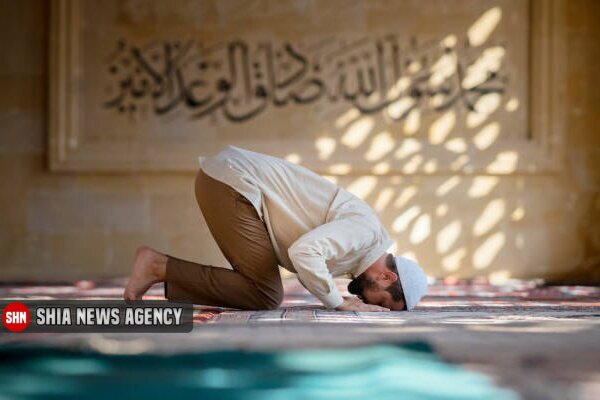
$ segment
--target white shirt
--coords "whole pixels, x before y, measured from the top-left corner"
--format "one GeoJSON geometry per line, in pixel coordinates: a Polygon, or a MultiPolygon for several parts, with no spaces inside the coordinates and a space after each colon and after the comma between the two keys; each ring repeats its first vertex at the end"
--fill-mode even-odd
{"type": "Polygon", "coordinates": [[[283,159],[230,145],[219,153],[211,157],[199,157],[200,166],[206,174],[232,187],[250,201],[267,228],[279,265],[296,274],[302,285],[329,308],[334,308],[342,304],[343,299],[333,281],[333,277],[357,277],[392,246],[393,241],[370,206],[353,194],[306,168],[283,159]]]}

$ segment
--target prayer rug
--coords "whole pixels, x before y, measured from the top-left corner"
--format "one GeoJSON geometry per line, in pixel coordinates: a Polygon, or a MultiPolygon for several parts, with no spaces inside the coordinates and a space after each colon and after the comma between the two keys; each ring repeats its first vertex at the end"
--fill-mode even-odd
{"type": "MultiPolygon", "coordinates": [[[[435,280],[430,282],[427,296],[422,300],[411,315],[427,314],[433,312],[512,312],[531,313],[574,310],[598,312],[600,308],[600,287],[582,286],[543,286],[540,280],[521,281],[512,280],[502,285],[492,285],[484,279],[473,280],[435,280]]],[[[284,280],[285,295],[283,303],[278,310],[256,311],[243,311],[224,308],[195,305],[194,320],[195,324],[212,323],[267,323],[290,322],[339,323],[398,323],[403,321],[403,312],[368,313],[338,312],[326,309],[294,279],[284,280]]],[[[31,299],[120,299],[126,279],[115,279],[95,282],[91,281],[80,281],[61,284],[43,285],[31,283],[5,284],[0,285],[0,298],[31,299]]],[[[146,294],[145,299],[163,299],[163,285],[156,285],[146,294]]],[[[346,296],[346,282],[338,281],[340,291],[346,296]]]]}

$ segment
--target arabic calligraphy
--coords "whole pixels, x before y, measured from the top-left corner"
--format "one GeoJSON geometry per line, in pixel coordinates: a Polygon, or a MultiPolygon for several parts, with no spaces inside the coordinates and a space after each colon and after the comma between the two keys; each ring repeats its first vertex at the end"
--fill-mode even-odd
{"type": "Polygon", "coordinates": [[[337,38],[333,37],[321,38],[309,44],[295,44],[288,42],[234,40],[206,45],[192,40],[153,42],[139,46],[119,39],[115,51],[106,58],[109,96],[102,106],[120,113],[136,113],[145,108],[159,116],[179,110],[192,120],[221,115],[227,121],[239,123],[252,119],[271,107],[276,108],[292,104],[305,105],[320,101],[348,103],[364,114],[384,112],[394,120],[404,120],[413,109],[440,112],[459,105],[477,113],[476,103],[481,97],[491,93],[504,94],[509,79],[501,61],[505,53],[505,46],[492,43],[473,47],[465,40],[438,39],[423,41],[411,38],[403,43],[396,34],[381,37],[337,38]]]}

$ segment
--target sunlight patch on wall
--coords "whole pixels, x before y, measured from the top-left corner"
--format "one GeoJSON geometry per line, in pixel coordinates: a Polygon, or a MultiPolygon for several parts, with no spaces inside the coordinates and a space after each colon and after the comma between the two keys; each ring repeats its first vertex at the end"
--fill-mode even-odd
{"type": "Polygon", "coordinates": [[[433,87],[438,86],[450,77],[456,72],[457,56],[455,52],[447,53],[440,57],[430,69],[431,74],[429,82],[433,87]]]}
{"type": "Polygon", "coordinates": [[[502,232],[496,232],[487,239],[485,240],[483,244],[479,246],[473,254],[473,264],[476,269],[482,269],[486,268],[491,264],[502,248],[505,243],[505,234],[502,232]]]}
{"type": "MultiPolygon", "coordinates": [[[[507,51],[501,46],[488,47],[475,62],[468,67],[462,82],[463,87],[466,89],[472,88],[484,83],[488,80],[489,74],[491,72],[499,71],[503,59],[507,51]]],[[[476,110],[480,110],[477,106],[476,110]]]]}
{"type": "Polygon", "coordinates": [[[395,119],[399,119],[415,104],[415,100],[411,97],[403,97],[398,100],[390,104],[386,109],[389,116],[395,119]]]}
{"type": "Polygon", "coordinates": [[[446,253],[455,243],[458,239],[462,230],[462,225],[459,220],[455,220],[443,228],[439,231],[436,237],[436,250],[440,253],[446,253]]]}
{"type": "Polygon", "coordinates": [[[505,199],[495,199],[486,205],[485,209],[480,216],[476,221],[473,227],[473,234],[477,236],[481,236],[490,231],[501,219],[505,213],[505,199]]]}
{"type": "Polygon", "coordinates": [[[408,135],[412,135],[416,133],[420,129],[421,123],[421,113],[419,109],[412,109],[408,115],[405,121],[404,128],[404,133],[408,135]]]}
{"type": "Polygon", "coordinates": [[[488,117],[490,116],[486,114],[473,111],[469,111],[467,114],[466,120],[466,124],[468,128],[474,128],[482,124],[488,117]]]}
{"type": "Polygon", "coordinates": [[[395,191],[394,189],[388,187],[380,191],[378,196],[373,206],[376,211],[381,211],[385,209],[393,198],[395,191]]]}
{"type": "Polygon", "coordinates": [[[376,175],[383,175],[389,172],[391,168],[391,166],[389,162],[381,162],[372,167],[372,173],[376,175]]]}
{"type": "Polygon", "coordinates": [[[496,187],[499,182],[499,178],[492,176],[480,176],[474,178],[473,182],[468,191],[468,196],[471,198],[480,198],[486,196],[496,187]]]}
{"type": "Polygon", "coordinates": [[[482,114],[489,115],[498,109],[501,103],[502,98],[500,94],[496,93],[491,93],[483,96],[476,102],[474,106],[477,112],[482,114]]]}
{"type": "Polygon", "coordinates": [[[409,73],[414,74],[415,74],[421,70],[422,68],[422,63],[417,60],[413,60],[415,61],[410,62],[407,69],[409,73]]]}
{"type": "Polygon", "coordinates": [[[493,31],[499,23],[502,17],[502,9],[497,6],[488,10],[483,14],[480,17],[468,30],[467,35],[469,42],[472,46],[479,46],[486,42],[493,31]]]}
{"type": "Polygon", "coordinates": [[[430,159],[424,164],[423,169],[425,173],[429,173],[430,174],[436,172],[437,170],[438,163],[436,159],[430,159]]]}
{"type": "Polygon", "coordinates": [[[388,91],[387,94],[388,98],[395,98],[397,97],[405,91],[410,86],[411,80],[411,79],[405,76],[397,80],[388,91]]]}
{"type": "Polygon", "coordinates": [[[431,218],[428,214],[424,214],[419,216],[414,225],[412,229],[409,237],[410,243],[415,245],[423,242],[430,235],[431,231],[431,218]]]}
{"type": "Polygon", "coordinates": [[[335,139],[328,137],[319,137],[315,142],[315,146],[317,150],[318,154],[318,158],[321,160],[326,160],[332,155],[335,150],[337,144],[335,139]]]}
{"type": "Polygon", "coordinates": [[[435,192],[436,196],[440,197],[444,196],[454,188],[460,183],[460,178],[457,176],[453,176],[449,178],[439,186],[438,187],[435,192]]]}
{"type": "Polygon", "coordinates": [[[442,258],[442,266],[445,270],[454,272],[459,269],[462,262],[462,259],[466,256],[467,252],[465,248],[461,247],[450,254],[442,258]]]}
{"type": "Polygon", "coordinates": [[[438,205],[435,212],[436,214],[436,216],[441,217],[446,216],[449,210],[449,209],[448,205],[445,203],[438,205]]]}
{"type": "Polygon", "coordinates": [[[420,206],[413,206],[399,216],[393,221],[392,226],[392,230],[397,233],[404,231],[412,220],[418,216],[420,212],[420,206]]]}
{"type": "Polygon", "coordinates": [[[464,138],[455,138],[446,142],[444,146],[446,149],[454,153],[460,154],[466,152],[467,148],[467,144],[464,138]]]}
{"type": "Polygon", "coordinates": [[[328,167],[328,172],[334,174],[339,175],[343,175],[348,174],[351,170],[352,169],[350,164],[346,163],[338,163],[332,165],[328,167]]]}
{"type": "Polygon", "coordinates": [[[500,127],[498,122],[492,122],[484,127],[484,128],[474,136],[473,141],[476,147],[480,150],[485,150],[491,146],[495,142],[499,135],[500,127]]]}
{"type": "Polygon", "coordinates": [[[518,160],[518,154],[514,151],[507,151],[498,153],[495,160],[491,164],[486,167],[486,171],[490,173],[511,173],[515,171],[517,166],[518,160]]]}
{"type": "Polygon", "coordinates": [[[519,106],[519,100],[515,97],[513,97],[507,101],[505,107],[506,111],[511,112],[513,112],[517,110],[519,106]]]}
{"type": "Polygon", "coordinates": [[[291,153],[287,155],[286,154],[285,159],[288,161],[295,164],[299,164],[300,163],[302,159],[300,155],[297,153],[291,153]]]}
{"type": "Polygon", "coordinates": [[[335,127],[339,129],[343,128],[353,121],[360,117],[360,113],[358,109],[354,108],[352,108],[347,111],[343,113],[340,117],[338,117],[334,123],[335,127]]]}
{"type": "Polygon", "coordinates": [[[407,174],[410,174],[415,173],[423,161],[423,156],[419,154],[418,154],[414,156],[407,162],[402,166],[402,171],[407,174]]]}
{"type": "Polygon", "coordinates": [[[376,135],[371,142],[371,144],[365,156],[366,161],[375,161],[380,159],[388,153],[393,150],[395,145],[395,141],[387,130],[376,135]]]}
{"type": "Polygon", "coordinates": [[[453,34],[446,36],[440,43],[442,47],[449,48],[454,48],[456,45],[458,41],[457,36],[453,34]]]}
{"type": "Polygon", "coordinates": [[[416,186],[412,185],[402,190],[400,194],[397,198],[394,203],[394,208],[400,208],[407,204],[417,193],[417,189],[416,186]]]}
{"type": "Polygon", "coordinates": [[[377,178],[372,176],[365,176],[358,179],[348,186],[347,190],[364,200],[373,190],[377,183],[377,178]]]}
{"type": "Polygon", "coordinates": [[[429,139],[432,144],[439,144],[444,141],[455,126],[456,122],[456,112],[453,110],[449,110],[432,123],[429,130],[429,139]]]}
{"type": "Polygon", "coordinates": [[[407,157],[421,150],[422,146],[418,140],[412,138],[408,138],[403,140],[401,144],[394,154],[394,158],[401,159],[407,157]]]}
{"type": "Polygon", "coordinates": [[[525,215],[525,211],[523,207],[522,206],[518,206],[520,207],[515,208],[511,214],[511,219],[514,221],[519,221],[523,219],[525,215]]]}
{"type": "Polygon", "coordinates": [[[460,170],[467,165],[469,161],[469,157],[465,154],[461,154],[457,159],[453,161],[450,165],[451,170],[455,171],[460,170]]]}
{"type": "Polygon", "coordinates": [[[352,149],[354,149],[361,145],[370,133],[374,125],[373,118],[369,117],[364,117],[359,120],[355,122],[348,128],[344,134],[341,139],[341,143],[352,149]]]}

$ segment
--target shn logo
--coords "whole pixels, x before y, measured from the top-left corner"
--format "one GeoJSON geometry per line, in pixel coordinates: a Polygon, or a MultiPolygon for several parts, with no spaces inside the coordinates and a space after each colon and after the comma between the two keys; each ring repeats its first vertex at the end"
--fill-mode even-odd
{"type": "Polygon", "coordinates": [[[9,304],[4,308],[2,316],[3,322],[5,326],[9,331],[14,332],[19,332],[24,330],[28,325],[30,321],[30,313],[28,309],[24,304],[18,302],[14,302],[9,304]]]}

